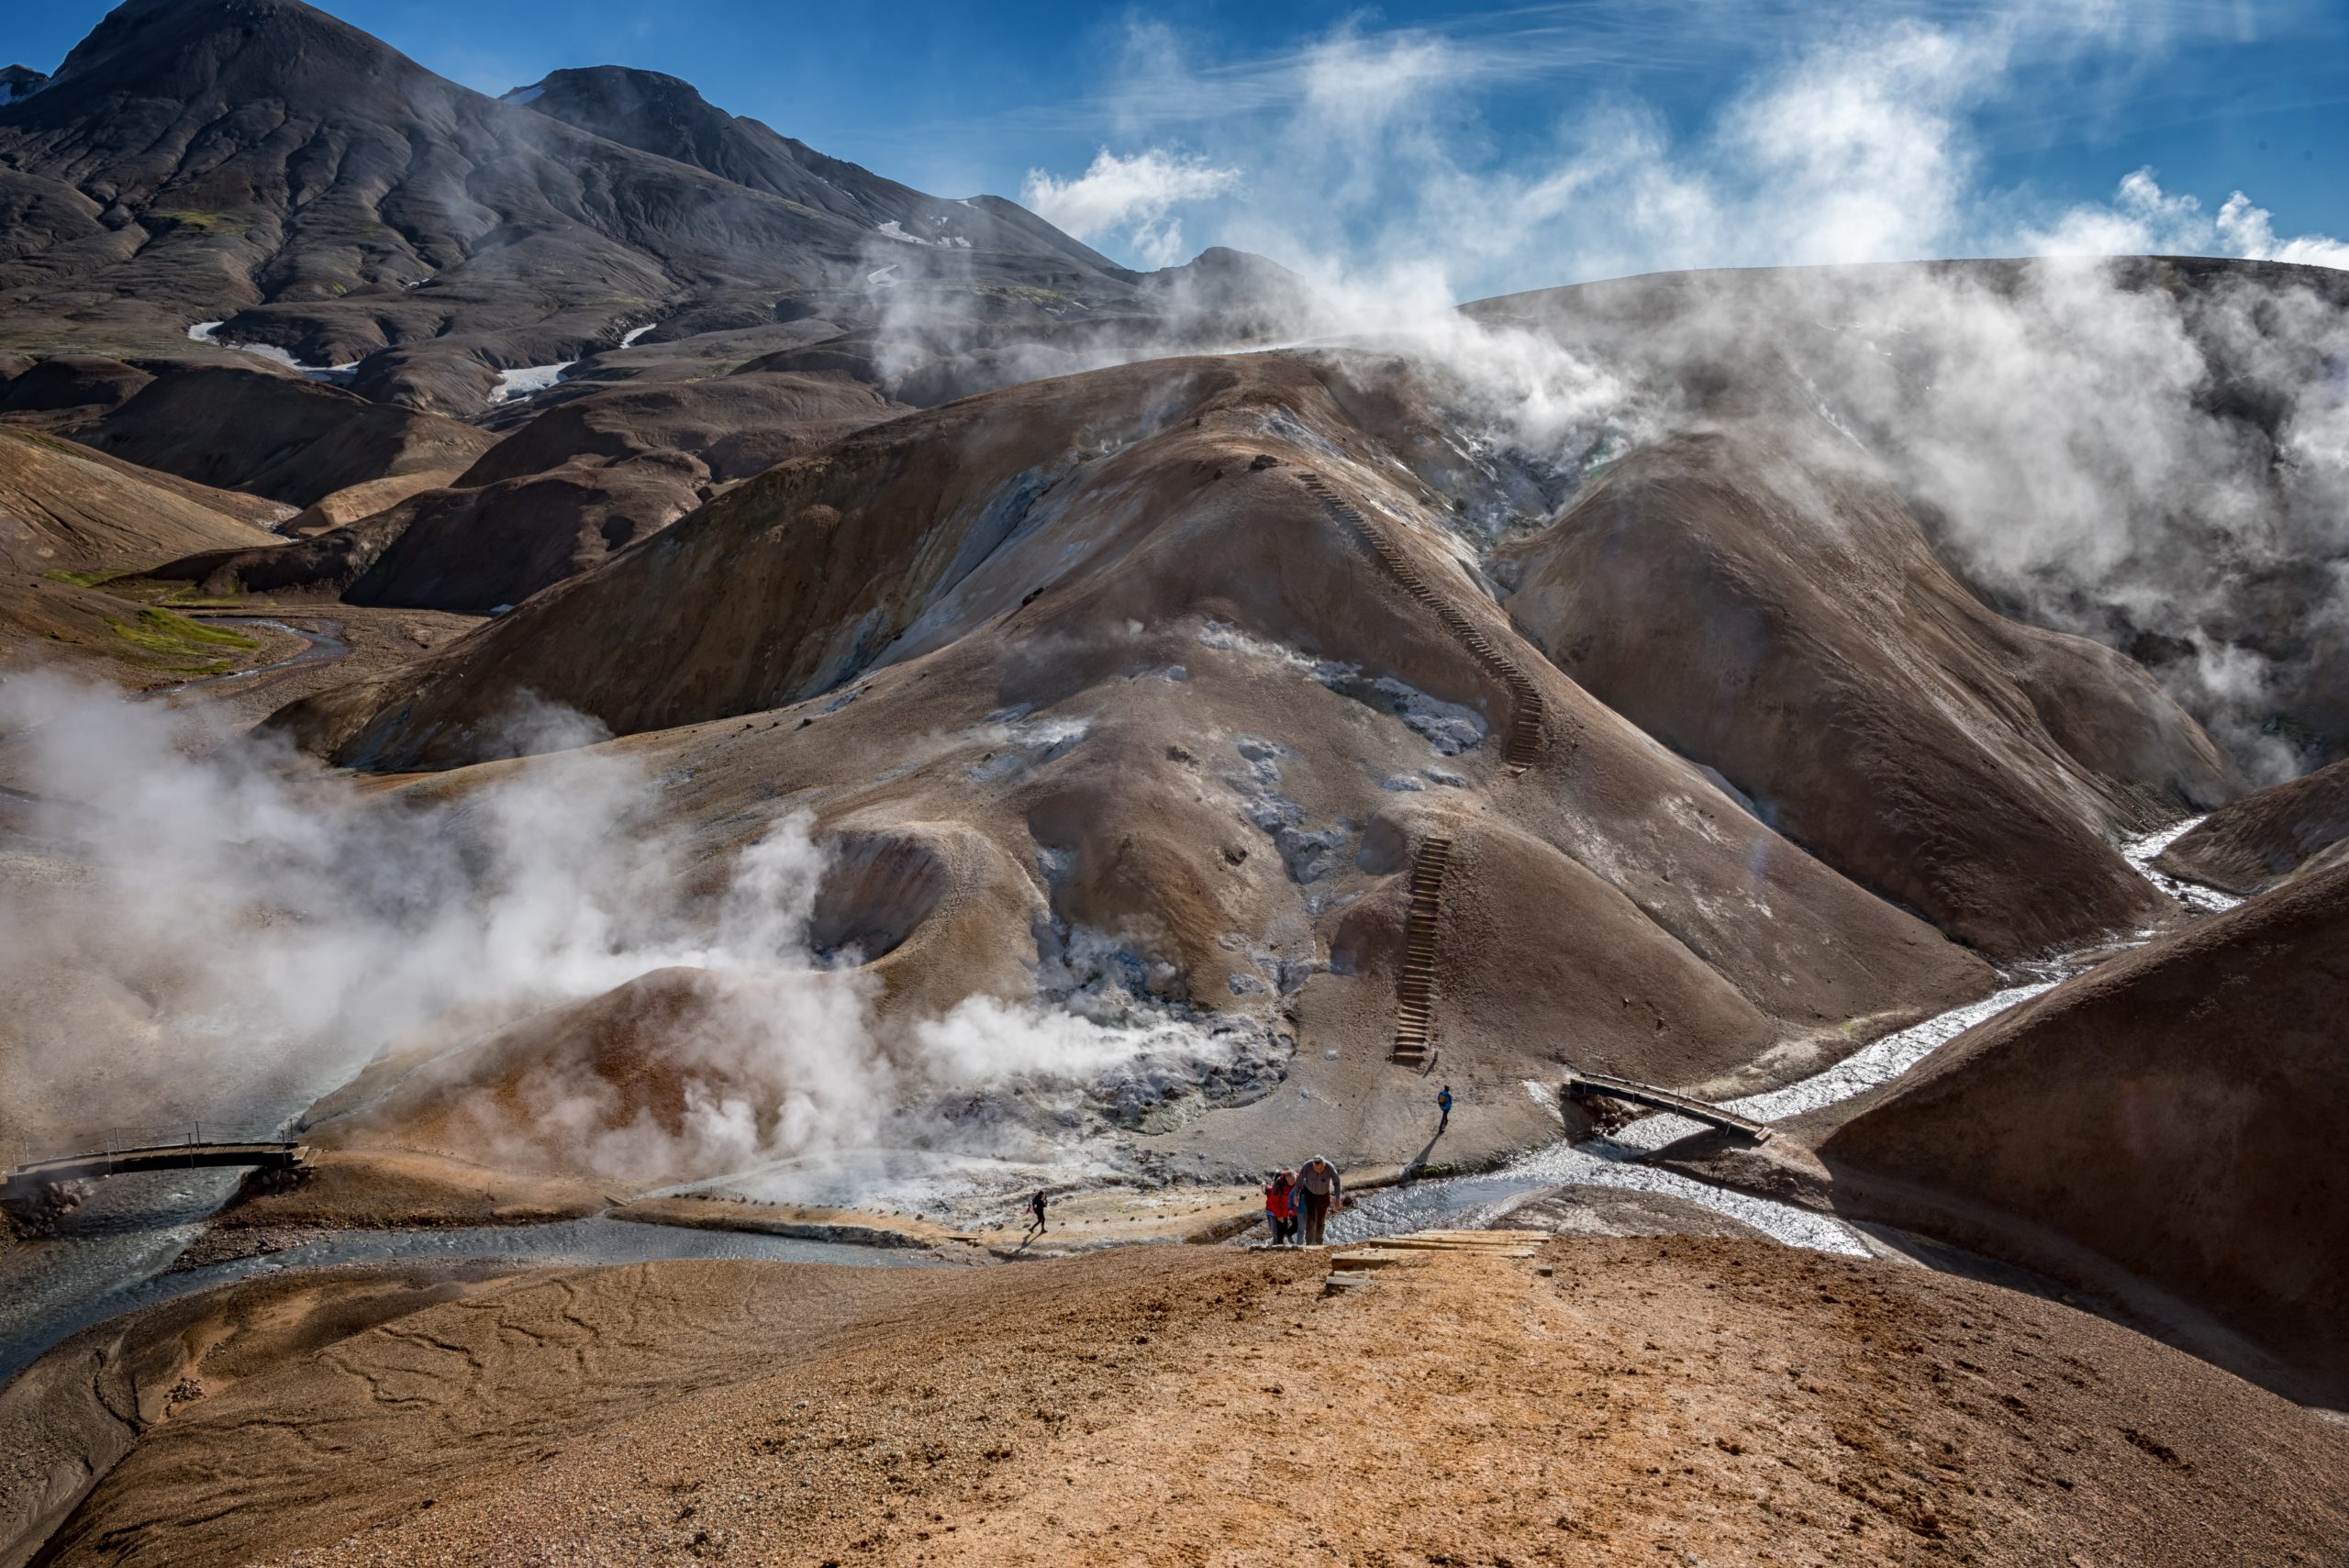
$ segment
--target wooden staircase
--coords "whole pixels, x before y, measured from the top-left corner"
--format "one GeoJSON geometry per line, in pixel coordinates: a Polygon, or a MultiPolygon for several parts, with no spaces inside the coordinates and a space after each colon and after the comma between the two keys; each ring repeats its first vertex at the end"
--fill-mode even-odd
{"type": "Polygon", "coordinates": [[[1538,759],[1542,745],[1544,702],[1530,678],[1469,617],[1431,587],[1403,550],[1370,518],[1337,494],[1319,473],[1300,470],[1300,481],[1339,524],[1411,597],[1433,612],[1445,628],[1508,692],[1511,707],[1503,747],[1504,761],[1512,774],[1521,773],[1538,759]]]}
{"type": "Polygon", "coordinates": [[[1405,954],[1398,972],[1396,1029],[1391,1059],[1405,1065],[1424,1066],[1429,1061],[1432,1030],[1432,998],[1442,887],[1452,842],[1448,837],[1431,837],[1422,841],[1416,856],[1409,884],[1405,954]]]}

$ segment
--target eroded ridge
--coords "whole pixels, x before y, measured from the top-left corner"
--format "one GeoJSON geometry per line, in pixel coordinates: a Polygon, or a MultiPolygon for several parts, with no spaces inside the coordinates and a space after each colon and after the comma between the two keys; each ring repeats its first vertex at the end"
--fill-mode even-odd
{"type": "Polygon", "coordinates": [[[1452,842],[1448,836],[1425,839],[1416,856],[1410,882],[1405,954],[1398,973],[1396,1030],[1391,1060],[1416,1066],[1426,1063],[1431,1047],[1432,995],[1442,886],[1452,842]]]}
{"type": "Polygon", "coordinates": [[[1510,695],[1511,710],[1504,742],[1504,760],[1511,773],[1521,773],[1538,759],[1542,743],[1544,702],[1529,677],[1494,641],[1464,613],[1431,588],[1408,557],[1365,514],[1335,493],[1319,474],[1302,470],[1298,477],[1322,506],[1413,598],[1428,607],[1510,695]]]}

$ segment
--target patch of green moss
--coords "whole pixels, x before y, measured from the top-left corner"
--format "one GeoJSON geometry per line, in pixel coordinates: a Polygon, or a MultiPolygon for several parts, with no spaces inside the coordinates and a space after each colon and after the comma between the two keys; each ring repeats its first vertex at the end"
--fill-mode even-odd
{"type": "Polygon", "coordinates": [[[110,570],[79,571],[55,569],[43,573],[43,580],[83,588],[95,587],[122,574],[118,572],[110,570]]]}
{"type": "Polygon", "coordinates": [[[1070,295],[1036,286],[1010,284],[985,284],[969,288],[967,292],[979,297],[1023,302],[1045,310],[1064,310],[1074,308],[1091,308],[1085,303],[1070,295]]]}
{"type": "Polygon", "coordinates": [[[8,429],[0,433],[70,458],[83,455],[72,444],[43,433],[30,430],[8,429]]]}
{"type": "Polygon", "coordinates": [[[258,646],[256,639],[229,628],[206,625],[157,606],[140,609],[135,625],[110,620],[106,624],[118,636],[141,651],[162,659],[198,660],[229,650],[250,650],[258,646]]]}

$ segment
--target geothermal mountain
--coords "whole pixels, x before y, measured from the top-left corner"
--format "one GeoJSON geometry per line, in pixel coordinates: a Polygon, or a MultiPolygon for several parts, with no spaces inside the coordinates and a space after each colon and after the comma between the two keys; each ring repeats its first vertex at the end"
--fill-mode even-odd
{"type": "MultiPolygon", "coordinates": [[[[2349,1519],[2339,1434],[2281,1398],[2340,1406],[2344,1196],[2325,1152],[2343,1113],[2349,517],[2349,273],[2156,258],[1663,274],[1480,301],[1411,329],[1352,330],[1277,262],[1223,250],[1154,274],[1127,271],[1005,200],[930,197],[624,66],[562,70],[496,100],[459,87],[297,0],[128,0],[55,71],[0,77],[0,1135],[37,1143],[176,1117],[300,1136],[310,1173],[191,1218],[185,1171],[152,1225],[60,1187],[0,1258],[0,1280],[90,1329],[0,1389],[0,1558],[270,1561],[372,1530],[374,1557],[478,1559],[485,1532],[621,1496],[640,1557],[766,1541],[778,1493],[828,1511],[788,1545],[863,1550],[918,1517],[975,1543],[1014,1467],[1073,1474],[1097,1419],[1164,1462],[1102,1481],[1087,1562],[1109,1558],[1185,1457],[1148,1448],[1225,1408],[1290,1429],[1285,1387],[1380,1436],[1364,1473],[1517,1500],[1563,1409],[1592,1416],[1560,1496],[1477,1525],[1527,1559],[1698,1517],[1651,1477],[1772,1504],[1820,1561],[2288,1561],[2349,1519]],[[1322,1296],[1320,1269],[1199,1245],[1031,1268],[1000,1211],[1048,1186],[1058,1247],[1116,1238],[1220,1241],[1254,1224],[1262,1172],[1312,1151],[1396,1185],[1347,1224],[1519,1226],[1386,1289],[1322,1296]],[[518,1273],[507,1262],[276,1276],[117,1318],[70,1288],[393,1228],[538,1227],[619,1211],[640,1268],[518,1273]],[[1024,1266],[883,1272],[675,1261],[666,1233],[694,1226],[1024,1266]],[[1569,1070],[1746,1106],[1775,1136],[1666,1132],[1558,1095],[1569,1070]],[[1252,1369],[1270,1323],[1297,1329],[1276,1387],[1252,1369]],[[132,705],[57,694],[58,671],[136,690],[132,705]],[[1416,1179],[1507,1162],[1506,1190],[1416,1179]],[[1626,1375],[1678,1380],[1619,1417],[1626,1375]]],[[[1461,1552],[1396,1533],[1397,1561],[1461,1552]]]]}

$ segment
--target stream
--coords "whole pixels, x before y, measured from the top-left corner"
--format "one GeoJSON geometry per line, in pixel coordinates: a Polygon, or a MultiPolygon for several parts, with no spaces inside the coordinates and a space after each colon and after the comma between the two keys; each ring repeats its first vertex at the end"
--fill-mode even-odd
{"type": "Polygon", "coordinates": [[[234,671],[138,693],[137,700],[150,700],[216,685],[269,675],[300,667],[340,661],[351,653],[351,648],[341,637],[342,624],[330,619],[319,618],[316,630],[276,618],[250,616],[208,615],[198,617],[205,624],[253,626],[284,631],[304,638],[307,646],[286,659],[243,670],[234,671]]]}

